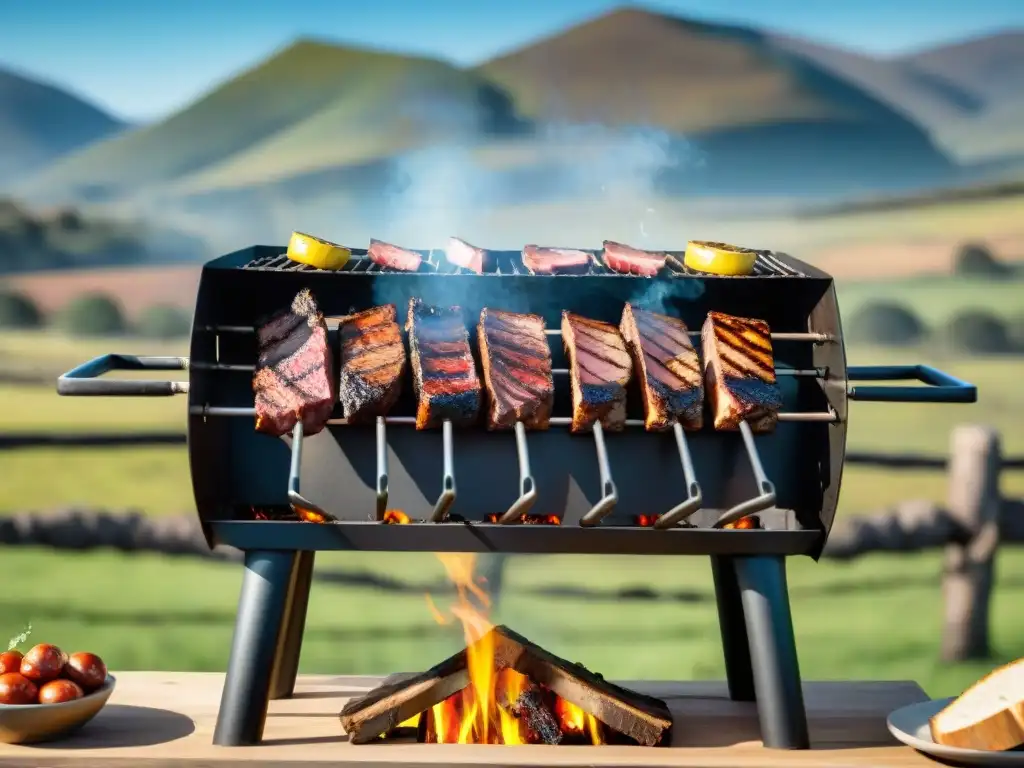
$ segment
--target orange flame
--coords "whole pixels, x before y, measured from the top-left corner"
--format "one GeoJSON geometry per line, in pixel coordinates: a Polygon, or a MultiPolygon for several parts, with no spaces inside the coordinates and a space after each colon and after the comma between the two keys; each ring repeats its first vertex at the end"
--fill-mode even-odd
{"type": "Polygon", "coordinates": [[[753,530],[759,528],[758,520],[754,517],[748,516],[734,522],[727,524],[723,527],[727,529],[744,530],[753,530]]]}
{"type": "Polygon", "coordinates": [[[385,511],[382,522],[386,524],[406,524],[410,523],[410,517],[400,510],[396,509],[390,509],[385,511]]]}
{"type": "MultiPolygon", "coordinates": [[[[519,518],[520,524],[535,525],[560,525],[562,520],[556,515],[532,515],[523,513],[519,518]]],[[[491,513],[486,516],[487,523],[498,523],[501,515],[495,513],[491,513]]]]}
{"type": "MultiPolygon", "coordinates": [[[[481,585],[483,580],[474,574],[476,554],[437,554],[457,592],[456,602],[447,610],[461,624],[466,644],[466,659],[469,685],[458,693],[435,705],[426,714],[426,741],[435,743],[516,744],[530,744],[526,723],[513,714],[510,707],[526,689],[529,682],[526,677],[513,669],[496,667],[494,626],[488,616],[491,605],[490,598],[481,585]]],[[[554,712],[564,734],[589,735],[594,745],[603,743],[601,728],[595,718],[569,702],[556,697],[554,712]]],[[[439,610],[428,594],[427,605],[438,624],[449,624],[452,620],[439,610]]]]}
{"type": "Polygon", "coordinates": [[[292,505],[292,508],[302,521],[314,523],[327,523],[330,519],[315,511],[292,505]]]}
{"type": "Polygon", "coordinates": [[[658,515],[644,514],[638,514],[635,519],[635,524],[640,527],[653,527],[659,516],[658,515]]]}

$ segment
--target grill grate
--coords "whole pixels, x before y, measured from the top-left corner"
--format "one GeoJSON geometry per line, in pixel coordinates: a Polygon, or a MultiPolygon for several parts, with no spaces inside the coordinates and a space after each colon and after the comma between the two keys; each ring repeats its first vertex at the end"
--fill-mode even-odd
{"type": "MultiPolygon", "coordinates": [[[[352,249],[352,257],[341,270],[334,271],[322,270],[290,260],[285,253],[256,258],[243,266],[244,270],[260,271],[335,274],[401,274],[401,271],[383,267],[370,260],[365,249],[352,249]]],[[[476,273],[448,262],[442,249],[417,250],[424,259],[416,274],[471,275],[476,273]]],[[[520,251],[491,251],[493,259],[492,268],[484,272],[485,276],[511,276],[532,274],[524,265],[520,251]]],[[[806,277],[803,273],[786,264],[769,251],[763,251],[758,254],[751,277],[806,277]]],[[[674,277],[702,277],[707,275],[683,265],[683,252],[668,251],[671,257],[667,263],[667,272],[674,277]]],[[[623,276],[605,267],[599,260],[598,252],[587,251],[595,256],[590,268],[583,276],[623,276]]]]}

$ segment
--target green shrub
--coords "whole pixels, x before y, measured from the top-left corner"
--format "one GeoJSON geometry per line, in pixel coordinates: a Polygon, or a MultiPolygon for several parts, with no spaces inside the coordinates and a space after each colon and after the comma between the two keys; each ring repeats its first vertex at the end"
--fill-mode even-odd
{"type": "Polygon", "coordinates": [[[1015,351],[1024,353],[1024,314],[1018,314],[1006,323],[1009,339],[1015,351]]]}
{"type": "Polygon", "coordinates": [[[44,319],[42,313],[34,302],[27,296],[18,292],[0,292],[0,328],[13,329],[34,329],[42,326],[44,319]]]}
{"type": "Polygon", "coordinates": [[[981,244],[969,243],[960,247],[957,252],[954,265],[954,273],[963,276],[986,278],[992,278],[1006,275],[1009,271],[1007,265],[997,259],[990,249],[981,244]]]}
{"type": "Polygon", "coordinates": [[[139,318],[136,327],[137,332],[144,337],[163,340],[188,337],[191,329],[191,316],[179,307],[168,305],[155,305],[146,309],[139,318]]]}
{"type": "Polygon", "coordinates": [[[947,341],[952,349],[960,352],[978,354],[1001,354],[1011,351],[1013,347],[1006,326],[1000,318],[981,310],[969,310],[954,316],[947,325],[946,332],[947,341]]]}
{"type": "Polygon", "coordinates": [[[904,306],[889,302],[869,302],[861,307],[852,317],[845,332],[849,340],[857,342],[892,346],[911,345],[922,341],[927,334],[927,330],[916,314],[904,306]]]}
{"type": "Polygon", "coordinates": [[[104,336],[122,334],[126,328],[125,318],[118,302],[105,294],[99,293],[91,293],[79,297],[63,308],[58,317],[58,327],[67,334],[74,336],[104,336]]]}

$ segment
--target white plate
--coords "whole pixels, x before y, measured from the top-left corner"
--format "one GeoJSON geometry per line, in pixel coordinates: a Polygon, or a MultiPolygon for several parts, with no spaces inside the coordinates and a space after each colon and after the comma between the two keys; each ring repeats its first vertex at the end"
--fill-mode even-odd
{"type": "Polygon", "coordinates": [[[899,741],[930,756],[959,763],[963,765],[988,766],[1024,766],[1024,752],[1020,751],[998,752],[967,749],[937,744],[932,739],[929,726],[929,719],[952,701],[954,697],[913,704],[899,709],[890,714],[887,720],[888,729],[899,741]]]}

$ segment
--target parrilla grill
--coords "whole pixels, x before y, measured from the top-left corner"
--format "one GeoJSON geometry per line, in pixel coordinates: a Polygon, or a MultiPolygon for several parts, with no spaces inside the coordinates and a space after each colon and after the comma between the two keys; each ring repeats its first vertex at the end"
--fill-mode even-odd
{"type": "MultiPolygon", "coordinates": [[[[287,260],[281,247],[255,246],[205,264],[197,296],[189,359],[106,355],[61,376],[57,391],[64,395],[161,396],[188,393],[188,446],[197,508],[208,543],[236,546],[245,552],[246,571],[215,744],[259,743],[268,699],[290,696],[294,684],[315,551],[324,550],[711,555],[731,697],[758,702],[763,740],[770,747],[807,748],[808,740],[785,578],[785,556],[820,556],[835,515],[844,460],[849,401],[964,403],[976,401],[975,387],[927,366],[848,367],[832,277],[786,255],[761,252],[749,277],[707,275],[685,268],[681,252],[668,252],[664,268],[653,278],[612,272],[594,253],[581,274],[531,274],[519,252],[489,251],[479,273],[446,261],[442,251],[421,251],[416,272],[390,271],[357,249],[341,271],[322,271],[287,260]],[[322,432],[304,439],[301,419],[283,440],[255,432],[252,378],[257,359],[256,325],[309,288],[327,321],[335,371],[341,371],[337,325],[340,318],[393,304],[403,325],[411,298],[431,307],[460,307],[478,370],[482,372],[477,327],[483,309],[542,317],[550,345],[554,395],[548,430],[488,429],[486,401],[476,424],[416,430],[417,395],[408,378],[387,415],[348,425],[340,402],[322,432]],[[742,420],[735,431],[715,430],[712,406],[731,414],[740,398],[705,391],[703,424],[674,422],[656,432],[645,430],[644,400],[635,369],[627,392],[625,429],[614,434],[599,427],[574,436],[570,368],[560,335],[563,311],[618,328],[626,304],[683,321],[697,351],[709,312],[762,320],[768,325],[780,408],[775,429],[762,435],[742,420]],[[110,370],[189,370],[189,382],[99,379],[110,370]],[[915,380],[928,386],[855,386],[852,382],[915,380]],[[318,526],[299,519],[331,521],[318,526]]],[[[699,358],[707,365],[708,333],[699,358]]]]}

